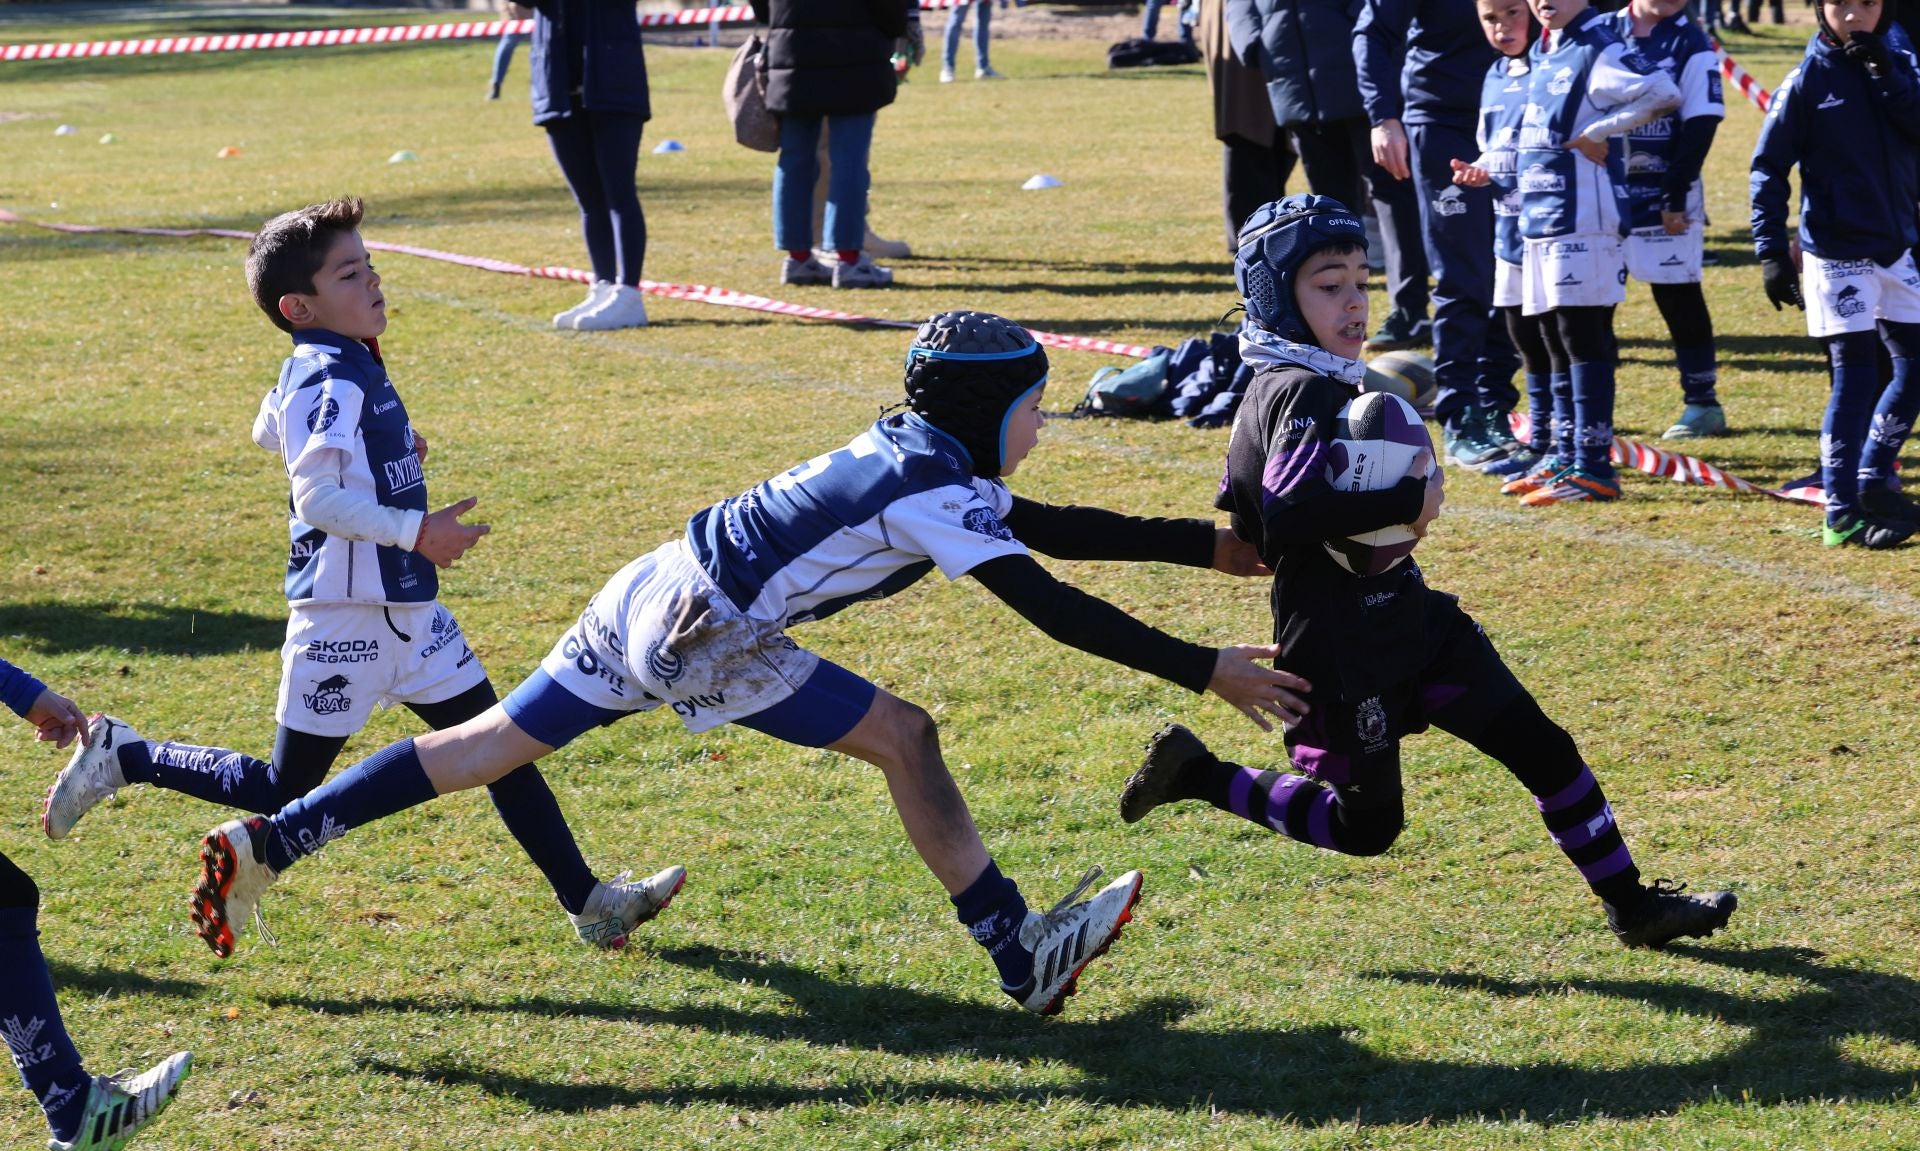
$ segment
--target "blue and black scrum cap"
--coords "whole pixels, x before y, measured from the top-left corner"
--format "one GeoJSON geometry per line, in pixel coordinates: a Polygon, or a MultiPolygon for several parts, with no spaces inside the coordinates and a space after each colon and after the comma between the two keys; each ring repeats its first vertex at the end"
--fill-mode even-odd
{"type": "Polygon", "coordinates": [[[1021,325],[986,312],[951,311],[937,314],[920,327],[905,357],[905,385],[910,409],[958,441],[970,453],[974,475],[991,478],[1001,473],[1007,424],[1015,408],[1048,380],[1049,362],[1044,350],[1021,325]]]}
{"type": "Polygon", "coordinates": [[[1314,252],[1330,246],[1356,246],[1364,251],[1367,246],[1365,225],[1345,204],[1330,197],[1299,193],[1262,206],[1251,215],[1239,233],[1234,276],[1249,319],[1258,326],[1290,341],[1307,344],[1317,343],[1299,313],[1294,293],[1294,279],[1300,265],[1314,252]]]}

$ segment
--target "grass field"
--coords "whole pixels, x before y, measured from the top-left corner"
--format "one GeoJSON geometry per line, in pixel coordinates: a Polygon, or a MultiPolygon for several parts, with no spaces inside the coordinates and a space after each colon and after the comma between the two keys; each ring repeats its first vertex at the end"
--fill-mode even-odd
{"type": "MultiPolygon", "coordinates": [[[[362,830],[289,875],[266,901],[278,942],[213,962],[184,916],[197,836],[225,814],[175,794],[133,788],[57,846],[38,834],[39,799],[62,757],[0,726],[0,846],[42,885],[42,932],[72,1032],[97,1071],[191,1047],[198,1073],[141,1148],[1248,1147],[1299,1148],[1909,1148],[1920,1145],[1920,987],[1915,958],[1917,554],[1821,550],[1812,509],[1631,477],[1622,503],[1530,514],[1459,473],[1421,558],[1432,584],[1458,593],[1598,770],[1645,872],[1739,891],[1731,932],[1666,954],[1622,952],[1510,777],[1442,734],[1406,744],[1410,825],[1391,855],[1360,861],[1311,851],[1191,805],[1124,827],[1114,803],[1148,733],[1177,716],[1240,760],[1275,761],[1281,748],[1222,705],[1050,644],[973,584],[923,586],[799,632],[803,642],[931,709],[991,850],[1042,906],[1093,862],[1148,872],[1139,919],[1054,1022],[1015,1011],[901,835],[875,771],[731,729],[692,738],[666,717],[639,718],[579,740],[546,769],[597,867],[690,867],[681,899],[622,954],[585,950],[480,795],[461,795],[362,830]]],[[[266,751],[273,731],[284,476],[246,433],[286,347],[245,298],[238,243],[0,230],[0,654],[147,733],[266,751]]],[[[475,493],[495,531],[444,586],[502,690],[521,679],[609,572],[674,533],[690,512],[848,438],[896,395],[905,336],[657,300],[647,330],[557,335],[546,322],[578,289],[388,256],[388,362],[432,445],[436,502],[475,493]]],[[[917,249],[884,295],[778,288],[767,220],[770,158],[733,146],[717,100],[726,51],[655,47],[650,143],[676,137],[688,151],[640,161],[653,279],[715,284],[899,318],[979,305],[1054,331],[1165,343],[1203,330],[1231,303],[1206,87],[1198,69],[1107,75],[1095,42],[1005,40],[994,49],[1005,83],[937,85],[922,71],[879,120],[874,223],[917,249]],[[1019,192],[1041,170],[1065,186],[1019,192]]],[[[251,227],[276,211],[343,190],[369,198],[368,237],[532,263],[583,264],[572,204],[522,101],[481,102],[490,45],[0,65],[0,207],[47,221],[251,227]]],[[[1745,169],[1759,114],[1734,102],[1710,163],[1711,295],[1734,435],[1705,449],[1712,462],[1770,484],[1810,469],[1826,382],[1800,319],[1767,307],[1745,233],[1745,169]]],[[[1028,495],[1163,514],[1205,514],[1226,440],[1179,424],[1056,422],[1016,484],[1028,495]]],[[[1069,579],[1185,636],[1217,643],[1264,640],[1266,587],[1183,569],[1054,564],[1069,579]]],[[[1622,309],[1621,431],[1653,439],[1680,408],[1661,325],[1643,288],[1622,309]]],[[[1779,82],[1805,34],[1771,29],[1730,46],[1764,84],[1779,82]]],[[[0,1091],[0,1143],[34,1147],[45,1133],[26,1093],[0,1091]]],[[[1048,407],[1066,410],[1102,358],[1059,352],[1048,407]]],[[[141,31],[6,24],[12,42],[141,31]]],[[[348,756],[414,730],[403,713],[378,716],[348,756]]]]}

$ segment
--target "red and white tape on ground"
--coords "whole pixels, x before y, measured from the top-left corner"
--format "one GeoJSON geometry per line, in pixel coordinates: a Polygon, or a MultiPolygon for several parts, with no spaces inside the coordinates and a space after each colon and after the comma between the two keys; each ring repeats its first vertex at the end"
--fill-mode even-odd
{"type": "MultiPolygon", "coordinates": [[[[0,62],[133,55],[137,56],[489,38],[497,38],[504,32],[527,33],[534,25],[531,19],[303,30],[286,32],[203,35],[126,40],[0,45],[0,62]]],[[[752,24],[755,18],[750,5],[732,5],[698,9],[636,14],[641,27],[691,27],[752,24]]],[[[923,11],[967,5],[973,0],[918,0],[923,11]]]]}
{"type": "MultiPolygon", "coordinates": [[[[1654,476],[1672,479],[1676,483],[1701,485],[1744,494],[1761,494],[1791,502],[1808,503],[1824,506],[1824,494],[1817,486],[1809,490],[1803,482],[1780,489],[1770,489],[1739,477],[1696,457],[1653,447],[1642,442],[1615,436],[1610,452],[1610,459],[1616,466],[1628,468],[1654,476]]],[[[1515,436],[1525,442],[1530,433],[1532,423],[1527,413],[1516,411],[1508,416],[1515,436]]]]}
{"type": "Polygon", "coordinates": [[[1710,39],[1722,71],[1729,83],[1733,85],[1764,113],[1768,111],[1773,95],[1762,86],[1731,57],[1717,39],[1710,39]]]}
{"type": "MultiPolygon", "coordinates": [[[[920,321],[877,318],[840,310],[809,306],[712,286],[641,280],[641,291],[667,298],[845,324],[913,329],[920,321]]],[[[418,257],[486,271],[537,278],[589,283],[595,278],[588,271],[560,266],[530,267],[488,257],[480,257],[403,244],[367,241],[368,249],[418,257]]],[[[234,229],[116,226],[52,223],[27,219],[0,208],[0,224],[26,225],[69,234],[118,234],[178,238],[209,237],[251,241],[253,233],[234,229]]],[[[1144,358],[1152,351],[1146,346],[1081,336],[1070,336],[1028,329],[1036,341],[1047,347],[1144,358]]]]}

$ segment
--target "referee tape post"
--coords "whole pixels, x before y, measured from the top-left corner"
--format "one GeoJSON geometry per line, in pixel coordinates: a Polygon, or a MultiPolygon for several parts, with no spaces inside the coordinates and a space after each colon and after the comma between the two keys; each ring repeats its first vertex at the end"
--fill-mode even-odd
{"type": "MultiPolygon", "coordinates": [[[[0,45],[0,62],[126,56],[161,55],[493,38],[506,32],[529,33],[535,21],[526,19],[303,30],[286,32],[183,36],[126,40],[0,45]]],[[[750,5],[729,5],[698,9],[637,13],[637,22],[642,28],[720,27],[753,24],[754,16],[750,5]]],[[[936,10],[964,6],[973,0],[918,0],[921,10],[936,10]]]]}
{"type": "Polygon", "coordinates": [[[1731,57],[1717,39],[1709,38],[1720,64],[1721,70],[1727,79],[1763,113],[1768,112],[1773,95],[1762,86],[1731,57]]]}

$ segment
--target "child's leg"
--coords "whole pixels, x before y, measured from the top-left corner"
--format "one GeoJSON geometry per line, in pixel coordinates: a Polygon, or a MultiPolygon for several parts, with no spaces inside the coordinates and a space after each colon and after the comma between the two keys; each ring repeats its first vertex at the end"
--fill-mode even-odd
{"type": "MultiPolygon", "coordinates": [[[[535,765],[527,762],[487,786],[495,808],[511,834],[550,883],[562,905],[572,914],[579,914],[598,881],[581,852],[552,791],[535,765]]],[[[408,704],[409,708],[435,731],[449,728],[478,716],[494,706],[498,699],[489,681],[483,682],[448,700],[430,704],[408,704]]]]}
{"type": "Polygon", "coordinates": [[[1552,361],[1547,343],[1541,330],[1540,317],[1524,315],[1519,305],[1501,308],[1513,344],[1521,356],[1531,423],[1528,448],[1543,456],[1549,453],[1553,439],[1552,361]]]}
{"type": "Polygon", "coordinates": [[[1617,349],[1612,330],[1613,306],[1561,307],[1550,313],[1569,357],[1574,426],[1574,461],[1581,470],[1594,476],[1610,478],[1615,474],[1610,454],[1613,439],[1612,418],[1614,404],[1617,349]]]}
{"type": "Polygon", "coordinates": [[[1552,313],[1540,313],[1533,317],[1549,356],[1549,383],[1552,405],[1550,448],[1552,456],[1564,466],[1571,466],[1575,459],[1576,429],[1572,387],[1571,356],[1552,313]]]}
{"type": "Polygon", "coordinates": [[[42,1107],[55,1139],[73,1141],[91,1085],[79,1054],[63,1025],[48,966],[38,942],[37,911],[39,898],[36,884],[8,858],[0,853],[0,982],[7,990],[0,997],[0,1016],[6,1019],[5,1039],[24,1083],[42,1107]]]}
{"type": "Polygon", "coordinates": [[[1881,393],[1877,342],[1873,332],[1850,332],[1828,338],[1833,382],[1821,429],[1822,480],[1827,496],[1827,522],[1831,527],[1860,514],[1859,483],[1863,444],[1871,426],[1875,401],[1881,393]]]}
{"type": "Polygon", "coordinates": [[[282,724],[278,727],[272,761],[263,761],[239,751],[167,741],[131,741],[116,749],[120,771],[127,783],[144,783],[259,814],[272,813],[320,784],[349,737],[305,733],[282,724]]]}
{"type": "Polygon", "coordinates": [[[1920,324],[1883,320],[1879,324],[1880,337],[1891,357],[1892,376],[1879,399],[1860,458],[1859,483],[1863,489],[1871,485],[1891,487],[1895,479],[1894,464],[1916,416],[1920,414],[1920,380],[1915,379],[1912,368],[1915,357],[1920,354],[1920,324]]]}
{"type": "Polygon", "coordinates": [[[1717,406],[1717,362],[1712,324],[1701,282],[1689,283],[1656,283],[1650,285],[1653,298],[1671,334],[1685,405],[1717,406]]]}

